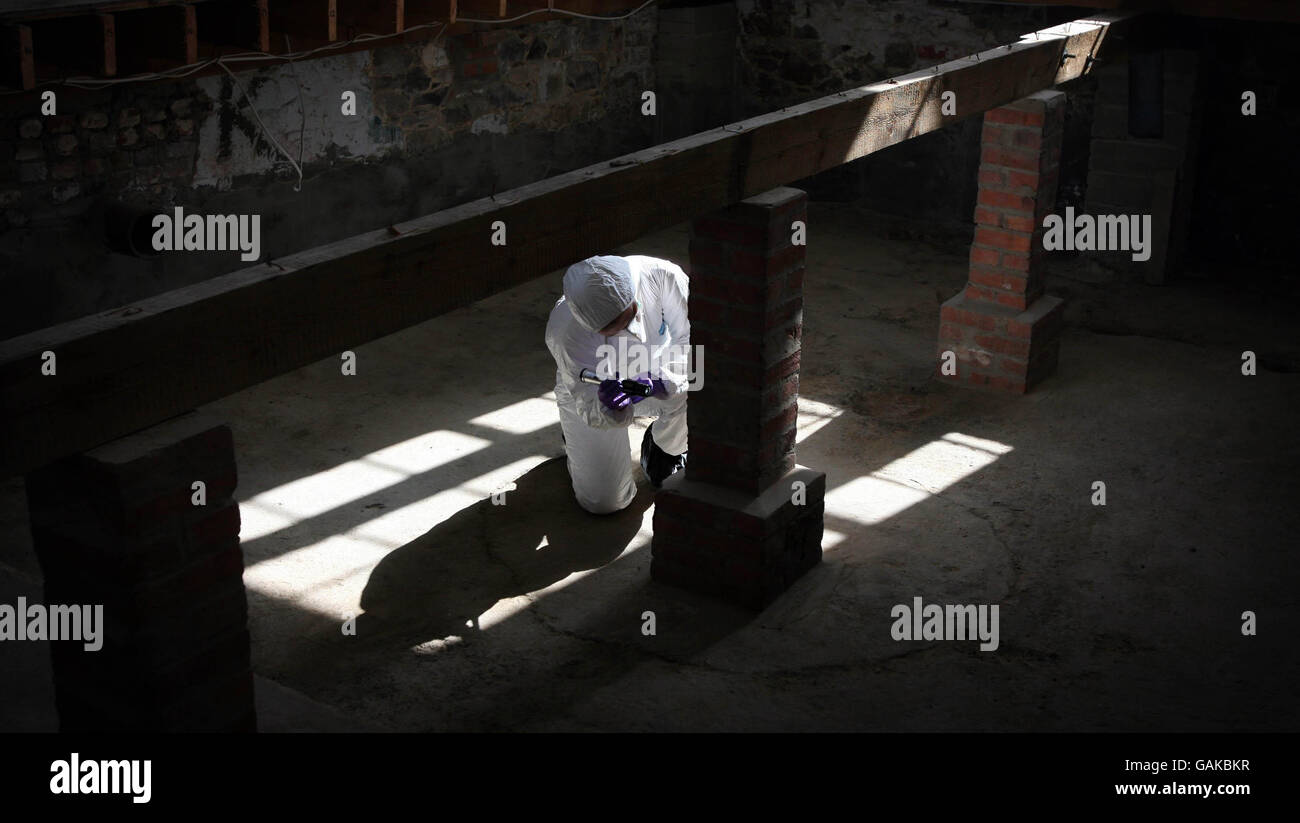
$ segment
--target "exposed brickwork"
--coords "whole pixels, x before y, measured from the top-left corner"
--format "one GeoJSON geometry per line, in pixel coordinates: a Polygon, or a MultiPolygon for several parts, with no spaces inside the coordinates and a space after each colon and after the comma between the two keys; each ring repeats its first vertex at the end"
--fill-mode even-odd
{"type": "Polygon", "coordinates": [[[103,648],[92,653],[76,642],[51,642],[58,710],[63,731],[253,731],[255,727],[238,507],[232,496],[237,482],[230,429],[196,415],[187,416],[80,456],[71,457],[28,475],[27,487],[34,542],[45,578],[45,601],[52,604],[96,604],[104,606],[103,648]],[[192,505],[192,482],[206,483],[206,506],[192,505]]]}
{"type": "Polygon", "coordinates": [[[799,190],[779,188],[692,222],[690,245],[692,342],[705,349],[705,386],[693,394],[689,407],[690,456],[685,474],[671,478],[657,497],[651,575],[657,580],[718,596],[761,609],[820,559],[825,475],[795,466],[798,385],[802,332],[802,289],[806,247],[793,244],[793,222],[806,220],[807,196],[799,190]],[[797,505],[790,483],[797,478],[806,486],[797,505]]]}
{"type": "Polygon", "coordinates": [[[1062,92],[1039,92],[1010,105],[989,111],[984,115],[982,155],[968,283],[964,291],[945,303],[941,310],[938,374],[945,380],[1006,391],[1024,392],[1056,370],[1063,301],[1044,295],[1043,220],[1056,202],[1065,101],[1062,92]],[[943,374],[944,352],[956,354],[956,374],[943,374]]]}
{"type": "Polygon", "coordinates": [[[757,610],[767,606],[805,572],[820,562],[824,512],[825,474],[798,467],[758,498],[734,493],[722,493],[677,475],[669,479],[655,500],[652,576],[654,580],[730,601],[757,610]],[[801,506],[792,502],[791,484],[802,481],[806,487],[806,500],[801,506]]]}
{"type": "Polygon", "coordinates": [[[984,117],[979,185],[967,296],[1023,311],[1042,294],[1042,220],[1055,204],[1064,113],[1064,95],[1055,92],[1055,97],[1035,95],[1008,106],[991,110],[984,117]]]}
{"type": "Polygon", "coordinates": [[[792,244],[792,222],[806,220],[806,195],[794,189],[778,189],[693,222],[690,241],[692,282],[690,304],[693,343],[705,347],[706,388],[692,396],[689,408],[691,455],[687,470],[693,479],[723,485],[756,494],[793,467],[797,379],[802,331],[802,280],[805,246],[792,244]]]}
{"type": "Polygon", "coordinates": [[[1055,371],[1059,349],[1059,337],[1062,326],[1064,301],[1052,296],[1041,296],[1028,311],[1020,312],[993,304],[981,299],[972,299],[963,292],[946,301],[941,308],[939,339],[940,369],[944,352],[953,351],[957,358],[955,375],[939,375],[944,379],[966,385],[1023,393],[1055,371]]]}

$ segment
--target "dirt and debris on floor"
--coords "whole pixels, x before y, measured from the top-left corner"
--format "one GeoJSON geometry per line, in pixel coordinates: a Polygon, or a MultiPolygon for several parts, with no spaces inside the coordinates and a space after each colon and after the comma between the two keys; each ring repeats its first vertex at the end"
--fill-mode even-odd
{"type": "MultiPolygon", "coordinates": [[[[1290,553],[1300,518],[1294,410],[1300,400],[1292,302],[1215,280],[1156,287],[1125,283],[1076,261],[1059,261],[1047,292],[1071,297],[1058,373],[1026,397],[1000,396],[945,386],[932,379],[940,303],[965,284],[966,248],[895,236],[850,207],[814,203],[810,210],[798,461],[828,473],[824,562],[757,616],[653,583],[648,574],[652,492],[647,486],[622,514],[593,520],[571,501],[553,398],[554,365],[541,340],[546,317],[560,290],[558,273],[357,349],[357,377],[341,378],[335,361],[318,363],[210,405],[235,429],[254,663],[265,729],[516,730],[1297,730],[1296,574],[1290,553]],[[893,640],[891,607],[924,602],[1000,605],[1000,647],[983,653],[975,642],[893,640]],[[1260,352],[1260,373],[1241,376],[1241,351],[1260,352]],[[1258,614],[1258,636],[1241,635],[1241,613],[1258,614]],[[1095,480],[1106,483],[1107,505],[1091,505],[1095,480]],[[647,611],[655,612],[656,634],[641,633],[647,611]]],[[[38,642],[0,647],[0,729],[55,728],[47,649],[38,642]]],[[[40,594],[19,479],[0,485],[0,601],[40,594]]],[[[618,250],[687,262],[685,225],[618,250]]],[[[641,433],[629,434],[629,461],[641,433]]]]}

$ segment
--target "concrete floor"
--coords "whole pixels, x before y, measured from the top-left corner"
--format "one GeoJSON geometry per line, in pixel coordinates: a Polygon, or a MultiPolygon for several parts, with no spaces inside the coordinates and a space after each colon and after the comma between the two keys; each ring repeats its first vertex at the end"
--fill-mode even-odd
{"type": "MultiPolygon", "coordinates": [[[[560,283],[558,273],[358,349],[358,375],[344,378],[336,362],[322,362],[210,405],[235,431],[259,713],[267,730],[1299,730],[1296,575],[1290,556],[1300,520],[1294,409],[1300,405],[1300,351],[1294,338],[1295,297],[1193,282],[1170,288],[1116,285],[1097,267],[1059,260],[1048,292],[1072,296],[1058,374],[1026,397],[1005,397],[949,387],[932,379],[939,304],[965,283],[966,251],[960,244],[911,240],[844,206],[812,204],[798,461],[828,473],[825,560],[761,615],[746,613],[648,581],[652,490],[621,515],[593,519],[572,503],[552,397],[554,365],[540,338],[560,283]],[[916,597],[930,603],[1000,605],[1000,648],[980,653],[975,642],[893,641],[891,607],[916,597]],[[1239,374],[1241,350],[1256,349],[1264,366],[1254,378],[1239,374]],[[1255,610],[1260,634],[1243,638],[1239,615],[1255,610]],[[1097,479],[1108,486],[1105,508],[1089,502],[1097,479]],[[645,611],[656,612],[657,635],[640,633],[645,611]],[[340,630],[356,614],[355,637],[340,630]],[[488,498],[506,488],[505,506],[488,498]]],[[[55,728],[45,644],[0,645],[0,730],[55,728]]],[[[0,486],[0,603],[40,595],[20,480],[0,486]]],[[[620,250],[687,261],[685,225],[620,250]]]]}

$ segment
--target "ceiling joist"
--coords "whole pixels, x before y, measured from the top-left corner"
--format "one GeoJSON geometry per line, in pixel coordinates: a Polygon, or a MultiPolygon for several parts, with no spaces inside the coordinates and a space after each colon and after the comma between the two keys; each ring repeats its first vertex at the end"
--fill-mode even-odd
{"type": "MultiPolygon", "coordinates": [[[[461,23],[462,19],[527,24],[568,17],[555,11],[556,0],[206,0],[122,0],[118,2],[53,1],[34,9],[0,9],[0,88],[26,90],[72,77],[91,80],[154,74],[233,54],[287,55],[322,50],[321,55],[368,48],[366,35],[393,37],[419,30],[424,37],[434,33],[433,24],[451,27],[454,35],[485,24],[461,23]]],[[[625,13],[642,4],[636,0],[563,0],[557,7],[578,13],[608,15],[625,13]]],[[[195,74],[220,73],[219,66],[201,68],[195,74]]],[[[261,62],[240,60],[243,67],[257,67],[261,62]]],[[[268,56],[266,65],[277,61],[268,56]]]]}

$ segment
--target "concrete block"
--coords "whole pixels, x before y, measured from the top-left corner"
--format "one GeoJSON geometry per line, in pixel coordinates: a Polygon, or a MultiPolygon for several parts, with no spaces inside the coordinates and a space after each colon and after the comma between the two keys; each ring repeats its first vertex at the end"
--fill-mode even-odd
{"type": "Polygon", "coordinates": [[[1149,175],[1105,172],[1097,169],[1089,172],[1087,183],[1085,208],[1090,214],[1111,213],[1102,211],[1095,211],[1090,207],[1095,203],[1124,204],[1124,212],[1128,213],[1134,210],[1147,211],[1152,207],[1156,183],[1149,175]]]}
{"type": "Polygon", "coordinates": [[[1182,158],[1182,153],[1177,145],[1161,140],[1143,140],[1137,139],[1119,140],[1095,139],[1091,141],[1090,168],[1114,173],[1135,172],[1141,173],[1146,170],[1168,170],[1178,168],[1182,158]]]}
{"type": "Polygon", "coordinates": [[[1092,138],[1109,139],[1125,139],[1129,137],[1128,124],[1128,106],[1098,101],[1094,108],[1092,127],[1092,138]]]}

